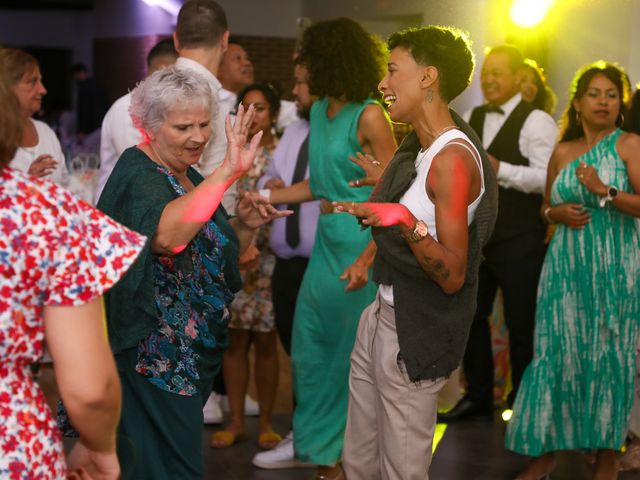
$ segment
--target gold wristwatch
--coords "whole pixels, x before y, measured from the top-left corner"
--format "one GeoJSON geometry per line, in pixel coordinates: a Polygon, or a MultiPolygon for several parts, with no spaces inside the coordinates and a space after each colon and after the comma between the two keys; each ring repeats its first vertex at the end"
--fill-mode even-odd
{"type": "Polygon", "coordinates": [[[427,224],[423,220],[418,220],[415,225],[413,231],[407,234],[402,235],[405,240],[410,243],[417,242],[427,237],[428,233],[429,233],[427,224]]]}

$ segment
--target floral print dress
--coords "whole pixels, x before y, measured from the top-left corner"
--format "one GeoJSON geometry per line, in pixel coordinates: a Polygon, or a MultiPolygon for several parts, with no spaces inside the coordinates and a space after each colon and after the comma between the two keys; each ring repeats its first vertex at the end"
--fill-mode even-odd
{"type": "MultiPolygon", "coordinates": [[[[271,279],[275,265],[275,256],[269,246],[270,223],[262,226],[256,235],[254,242],[256,247],[260,253],[257,265],[242,269],[243,289],[238,293],[232,305],[233,316],[228,327],[239,329],[261,332],[269,332],[275,330],[275,324],[272,300],[271,279]]],[[[239,190],[255,190],[259,179],[265,174],[272,161],[274,151],[277,143],[262,147],[257,152],[253,167],[237,182],[239,190]]]]}
{"type": "Polygon", "coordinates": [[[94,300],[117,281],[134,261],[145,243],[145,237],[125,228],[52,182],[32,178],[8,167],[0,170],[0,419],[0,479],[64,479],[66,469],[61,438],[43,394],[30,372],[30,366],[44,355],[44,327],[42,315],[44,306],[78,306],[94,300]]]}

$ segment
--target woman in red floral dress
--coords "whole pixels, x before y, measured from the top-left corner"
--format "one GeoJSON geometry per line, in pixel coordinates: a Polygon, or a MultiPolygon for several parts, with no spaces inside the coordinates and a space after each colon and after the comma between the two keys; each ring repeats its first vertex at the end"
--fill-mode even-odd
{"type": "Polygon", "coordinates": [[[0,77],[0,228],[0,419],[0,479],[64,479],[69,470],[76,473],[70,476],[103,480],[118,478],[120,469],[115,453],[115,431],[120,411],[120,385],[105,333],[100,296],[118,280],[133,262],[145,242],[145,238],[123,227],[51,182],[40,180],[7,167],[14,153],[21,134],[16,100],[7,87],[6,79],[0,77]],[[45,337],[54,362],[58,386],[70,417],[81,438],[65,461],[61,438],[43,394],[31,375],[30,366],[43,356],[45,337]]]}

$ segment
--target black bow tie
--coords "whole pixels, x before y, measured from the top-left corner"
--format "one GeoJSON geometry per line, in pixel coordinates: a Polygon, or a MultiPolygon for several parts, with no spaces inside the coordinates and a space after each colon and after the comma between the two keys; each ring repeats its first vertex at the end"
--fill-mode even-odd
{"type": "Polygon", "coordinates": [[[502,115],[504,115],[504,111],[501,107],[490,104],[486,104],[485,107],[485,111],[488,113],[496,113],[502,115]]]}

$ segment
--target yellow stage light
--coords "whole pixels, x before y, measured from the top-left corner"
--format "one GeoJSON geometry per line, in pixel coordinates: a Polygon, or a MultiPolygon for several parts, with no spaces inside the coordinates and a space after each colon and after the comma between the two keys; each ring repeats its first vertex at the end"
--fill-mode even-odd
{"type": "Polygon", "coordinates": [[[510,10],[510,15],[513,22],[517,25],[524,28],[531,28],[543,21],[552,5],[553,0],[514,0],[510,10]]]}
{"type": "Polygon", "coordinates": [[[513,413],[511,409],[507,409],[503,411],[501,416],[502,416],[503,421],[508,422],[511,418],[513,413]]]}

